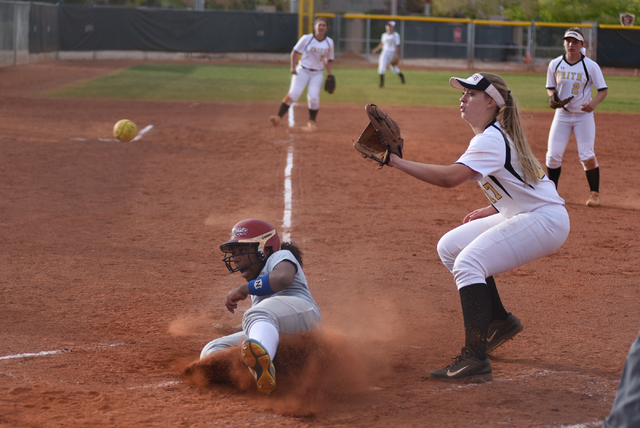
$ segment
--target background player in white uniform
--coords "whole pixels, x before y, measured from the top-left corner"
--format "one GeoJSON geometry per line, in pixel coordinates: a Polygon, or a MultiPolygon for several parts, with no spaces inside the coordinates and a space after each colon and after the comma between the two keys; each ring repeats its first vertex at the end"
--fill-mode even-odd
{"type": "Polygon", "coordinates": [[[607,95],[607,86],[600,68],[595,62],[583,55],[584,36],[579,28],[573,27],[567,30],[563,38],[564,42],[565,54],[551,61],[548,68],[546,86],[549,97],[557,92],[561,100],[574,96],[565,109],[560,108],[556,110],[549,134],[546,161],[548,177],[558,186],[563,155],[572,132],[575,134],[580,162],[584,168],[591,193],[586,205],[592,207],[600,205],[601,201],[599,193],[600,172],[594,149],[596,129],[593,110],[607,95]],[[598,92],[593,100],[591,96],[592,85],[598,92]]]}
{"type": "Polygon", "coordinates": [[[231,273],[239,271],[246,282],[228,293],[225,305],[232,314],[238,307],[238,302],[251,295],[252,307],[244,313],[242,325],[243,331],[216,339],[208,343],[201,352],[201,359],[223,349],[236,346],[242,341],[242,358],[255,378],[259,391],[269,394],[276,387],[275,370],[272,362],[276,355],[279,343],[279,334],[312,330],[321,323],[321,313],[310,292],[305,275],[302,269],[302,254],[294,243],[281,243],[276,230],[269,223],[255,219],[248,219],[238,222],[232,229],[230,239],[219,247],[225,254],[224,262],[231,273]]]}
{"type": "Polygon", "coordinates": [[[390,165],[425,182],[447,188],[455,187],[468,181],[477,181],[491,204],[466,215],[462,225],[446,233],[438,242],[438,253],[443,263],[452,273],[460,295],[465,331],[465,344],[460,355],[448,367],[430,372],[433,377],[440,379],[492,379],[492,368],[487,354],[522,330],[523,326],[517,318],[504,310],[493,276],[552,253],[561,247],[569,234],[569,217],[552,181],[545,176],[541,166],[531,151],[522,128],[516,100],[500,77],[489,73],[477,73],[467,79],[451,78],[450,84],[455,88],[464,90],[460,106],[461,116],[471,127],[475,135],[464,154],[452,165],[435,165],[412,162],[391,154],[390,165]]]}
{"type": "Polygon", "coordinates": [[[309,112],[309,121],[307,125],[311,130],[316,129],[316,119],[319,108],[320,94],[323,84],[323,71],[326,63],[327,73],[332,75],[332,63],[334,59],[334,43],[326,34],[328,27],[327,21],[323,18],[317,18],[314,23],[314,33],[303,35],[296,44],[291,53],[291,71],[292,77],[289,91],[282,102],[278,114],[270,118],[273,125],[278,126],[282,118],[292,104],[297,101],[307,85],[307,96],[309,112]],[[297,57],[301,54],[300,62],[297,57]]]}
{"type": "Polygon", "coordinates": [[[391,65],[393,58],[399,54],[399,48],[401,43],[399,34],[394,30],[395,26],[395,21],[388,21],[385,26],[386,30],[381,37],[381,43],[372,50],[373,55],[381,49],[382,49],[379,59],[378,73],[380,77],[380,82],[379,87],[384,88],[384,77],[388,66],[394,74],[399,75],[402,83],[405,84],[405,77],[397,65],[391,65]]]}

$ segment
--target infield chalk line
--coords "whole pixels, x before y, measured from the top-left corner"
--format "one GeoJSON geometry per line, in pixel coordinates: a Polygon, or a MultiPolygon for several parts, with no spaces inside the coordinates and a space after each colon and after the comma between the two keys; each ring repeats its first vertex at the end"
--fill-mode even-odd
{"type": "Polygon", "coordinates": [[[137,141],[147,132],[153,128],[153,125],[148,125],[148,126],[142,129],[138,134],[132,141],[137,141]]]}
{"type": "Polygon", "coordinates": [[[36,353],[25,353],[21,354],[11,355],[0,357],[0,360],[14,359],[16,358],[33,357],[44,356],[48,355],[57,354],[63,352],[65,352],[61,350],[56,350],[52,351],[44,351],[36,353]]]}
{"type": "MultiPolygon", "coordinates": [[[[137,136],[132,139],[131,141],[137,141],[141,139],[143,135],[149,131],[153,128],[153,125],[148,125],[139,132],[137,136]]],[[[118,141],[117,139],[113,138],[99,138],[96,140],[103,142],[114,142],[118,141]]],[[[70,140],[75,141],[89,141],[92,139],[86,138],[70,138],[70,140]]]]}
{"type": "Polygon", "coordinates": [[[295,126],[294,113],[294,107],[296,104],[297,103],[293,103],[288,110],[288,126],[291,128],[295,126]]]}
{"type": "Polygon", "coordinates": [[[293,146],[289,146],[287,153],[287,161],[285,171],[284,194],[284,198],[283,231],[283,241],[290,241],[291,220],[292,212],[292,186],[291,179],[293,164],[293,146]]]}
{"type": "Polygon", "coordinates": [[[124,345],[124,343],[116,343],[114,344],[102,344],[90,346],[86,346],[70,349],[59,350],[47,351],[43,351],[35,353],[26,353],[11,355],[4,356],[0,357],[0,360],[6,360],[19,358],[34,357],[46,356],[66,352],[71,352],[75,349],[78,350],[93,349],[97,347],[103,348],[107,348],[119,346],[124,345]]]}

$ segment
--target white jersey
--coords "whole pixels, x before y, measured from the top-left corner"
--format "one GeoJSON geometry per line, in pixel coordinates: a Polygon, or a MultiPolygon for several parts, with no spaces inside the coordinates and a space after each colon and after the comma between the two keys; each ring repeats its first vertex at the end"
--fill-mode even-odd
{"type": "Polygon", "coordinates": [[[315,38],[314,34],[306,34],[301,37],[294,47],[293,50],[301,54],[302,56],[299,63],[302,67],[310,70],[319,71],[324,69],[325,64],[325,60],[334,60],[334,45],[332,39],[326,36],[322,42],[315,38]]]}
{"type": "Polygon", "coordinates": [[[381,42],[383,46],[381,51],[385,52],[396,51],[396,47],[400,45],[400,35],[396,32],[390,34],[386,31],[381,37],[381,42]]]}
{"type": "Polygon", "coordinates": [[[267,275],[280,263],[286,260],[294,264],[296,268],[296,273],[292,284],[288,287],[274,294],[258,296],[252,294],[252,307],[263,300],[275,296],[292,296],[301,298],[317,306],[309,290],[306,277],[299,263],[293,254],[288,250],[279,250],[269,256],[259,276],[267,275]]]}
{"type": "Polygon", "coordinates": [[[591,101],[591,88],[592,86],[599,91],[607,88],[602,72],[597,63],[583,55],[577,63],[573,64],[569,64],[564,55],[551,61],[548,67],[546,89],[556,89],[560,99],[565,99],[571,96],[575,96],[566,107],[572,113],[586,113],[581,110],[583,104],[591,101]]]}
{"type": "Polygon", "coordinates": [[[558,195],[554,183],[546,177],[543,171],[539,170],[540,181],[536,184],[524,184],[522,170],[517,152],[511,140],[501,131],[499,122],[494,121],[482,133],[477,135],[471,140],[467,149],[456,163],[465,165],[478,173],[470,181],[477,181],[487,197],[496,210],[508,218],[521,213],[533,211],[543,206],[553,204],[564,205],[564,200],[558,195]]]}

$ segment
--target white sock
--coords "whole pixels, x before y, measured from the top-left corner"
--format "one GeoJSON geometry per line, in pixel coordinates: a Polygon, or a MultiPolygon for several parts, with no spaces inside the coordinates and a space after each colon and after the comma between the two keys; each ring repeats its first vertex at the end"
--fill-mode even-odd
{"type": "Polygon", "coordinates": [[[248,337],[257,341],[266,349],[272,361],[275,357],[279,342],[279,333],[276,327],[271,323],[264,321],[258,321],[252,325],[248,333],[248,337]]]}

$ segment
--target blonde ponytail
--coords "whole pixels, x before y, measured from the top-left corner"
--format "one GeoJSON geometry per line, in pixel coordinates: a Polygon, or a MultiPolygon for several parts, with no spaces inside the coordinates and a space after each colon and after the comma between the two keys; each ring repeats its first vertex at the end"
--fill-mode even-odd
{"type": "Polygon", "coordinates": [[[504,108],[500,109],[496,108],[496,115],[497,119],[500,123],[502,129],[512,140],[519,157],[525,184],[537,184],[540,180],[542,169],[541,165],[531,150],[527,140],[526,135],[522,126],[518,108],[517,101],[508,89],[503,79],[495,74],[482,72],[481,74],[498,90],[504,99],[506,104],[504,108]]]}

